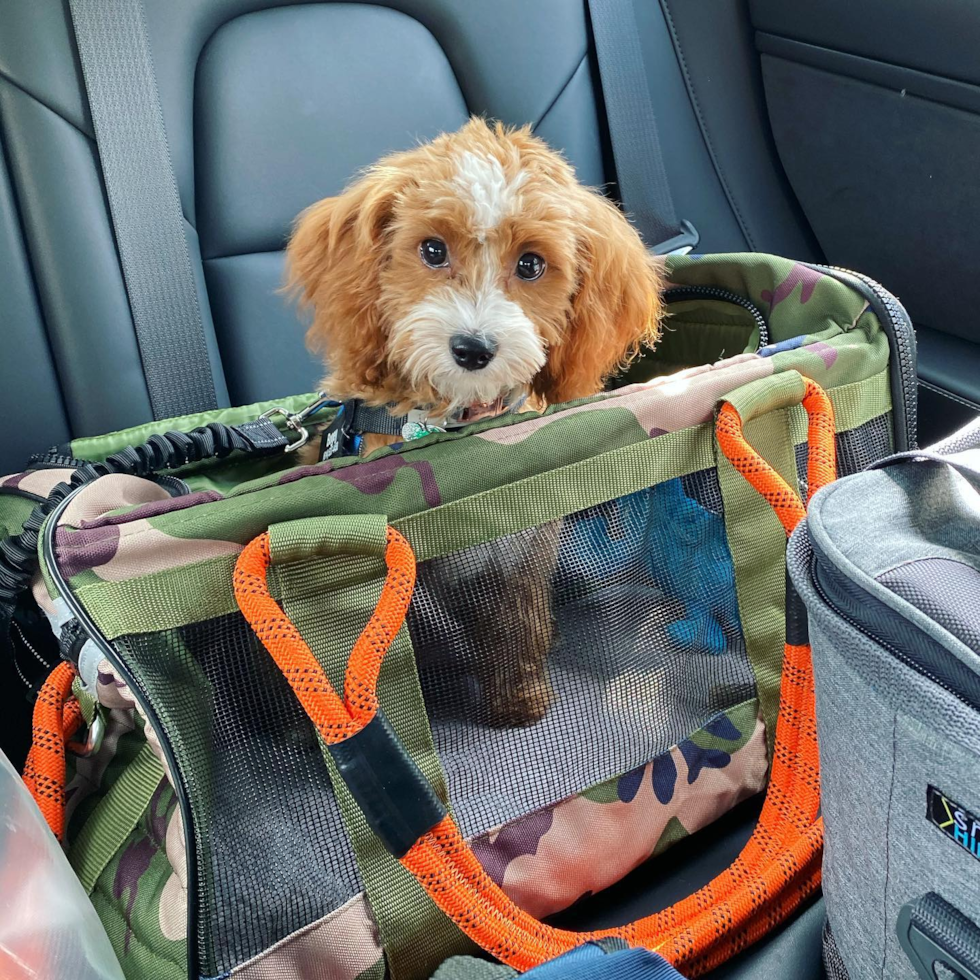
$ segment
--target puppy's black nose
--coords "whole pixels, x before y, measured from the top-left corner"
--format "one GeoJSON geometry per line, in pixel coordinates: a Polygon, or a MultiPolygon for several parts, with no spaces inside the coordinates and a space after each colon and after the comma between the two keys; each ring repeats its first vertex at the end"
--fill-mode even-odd
{"type": "Polygon", "coordinates": [[[478,338],[474,336],[460,334],[452,337],[450,341],[450,349],[456,363],[468,371],[476,371],[485,368],[494,358],[496,351],[496,345],[490,340],[478,338]]]}

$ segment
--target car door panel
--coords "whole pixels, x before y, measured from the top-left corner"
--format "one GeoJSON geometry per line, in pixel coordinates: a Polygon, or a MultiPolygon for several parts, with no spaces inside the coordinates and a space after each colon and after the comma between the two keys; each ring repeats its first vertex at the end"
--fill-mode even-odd
{"type": "MultiPolygon", "coordinates": [[[[980,6],[955,0],[935,0],[929,4],[904,0],[887,6],[866,1],[818,0],[804,6],[752,0],[751,6],[773,134],[785,171],[829,262],[859,269],[880,280],[904,301],[920,334],[920,376],[936,396],[948,393],[959,408],[980,405],[980,277],[976,273],[976,257],[980,252],[980,182],[976,178],[980,151],[980,6]]],[[[932,413],[924,412],[923,441],[931,436],[932,413]]]]}

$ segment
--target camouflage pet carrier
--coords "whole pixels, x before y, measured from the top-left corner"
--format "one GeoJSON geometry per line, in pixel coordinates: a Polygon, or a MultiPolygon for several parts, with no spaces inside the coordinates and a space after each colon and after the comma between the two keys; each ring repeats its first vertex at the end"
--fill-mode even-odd
{"type": "Polygon", "coordinates": [[[95,906],[128,978],[426,978],[445,957],[481,947],[522,971],[576,946],[584,937],[546,925],[547,917],[602,889],[769,786],[758,829],[735,864],[694,896],[650,918],[610,931],[630,944],[653,947],[686,974],[704,973],[787,917],[819,887],[822,832],[808,645],[785,581],[786,541],[809,493],[833,478],[915,442],[914,340],[902,306],[880,287],[849,273],[758,255],[670,258],[664,342],[605,395],[538,413],[511,414],[356,457],[294,467],[288,448],[302,438],[310,396],[153,424],[64,446],[0,482],[3,624],[19,672],[29,684],[50,667],[34,708],[34,742],[24,776],[95,906]]]}

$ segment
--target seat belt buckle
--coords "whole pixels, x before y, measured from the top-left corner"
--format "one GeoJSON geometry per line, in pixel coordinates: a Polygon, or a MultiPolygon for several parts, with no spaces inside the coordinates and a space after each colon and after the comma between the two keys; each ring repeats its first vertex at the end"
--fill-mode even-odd
{"type": "Polygon", "coordinates": [[[690,221],[683,218],[680,222],[681,232],[667,240],[649,248],[649,251],[656,255],[686,255],[698,246],[700,239],[699,233],[690,221]]]}

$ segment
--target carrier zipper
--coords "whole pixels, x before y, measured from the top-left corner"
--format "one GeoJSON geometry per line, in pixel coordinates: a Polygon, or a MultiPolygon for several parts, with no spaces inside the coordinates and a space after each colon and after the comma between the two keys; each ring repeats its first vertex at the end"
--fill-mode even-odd
{"type": "Polygon", "coordinates": [[[829,596],[819,580],[816,567],[817,558],[812,546],[808,542],[809,551],[810,581],[823,602],[837,616],[866,638],[885,649],[900,662],[956,698],[972,710],[980,709],[972,700],[939,678],[925,666],[879,636],[871,632],[864,626],[842,611],[829,596]]]}
{"type": "Polygon", "coordinates": [[[58,566],[54,550],[54,538],[59,520],[69,503],[88,484],[82,484],[64,497],[46,520],[41,541],[44,562],[60,596],[85,635],[90,639],[126,683],[144,716],[154,727],[171,777],[182,819],[188,880],[197,882],[195,896],[188,895],[187,912],[187,975],[189,980],[199,975],[196,961],[200,952],[192,938],[195,934],[197,923],[196,894],[206,885],[198,871],[193,836],[192,815],[187,791],[171,745],[157,716],[151,707],[146,688],[126,666],[85,609],[74,596],[58,566]]]}
{"type": "Polygon", "coordinates": [[[900,425],[896,425],[896,431],[903,439],[905,445],[896,445],[897,452],[917,448],[917,378],[915,337],[912,322],[903,305],[877,281],[863,274],[842,267],[817,264],[807,264],[812,268],[830,276],[858,291],[869,303],[882,325],[890,341],[894,356],[890,360],[892,371],[892,393],[893,411],[901,410],[900,425]]]}
{"type": "Polygon", "coordinates": [[[768,326],[762,312],[748,299],[732,291],[719,287],[700,285],[702,286],[673,286],[664,291],[663,296],[664,303],[681,302],[700,299],[720,301],[740,306],[751,314],[759,329],[759,348],[766,347],[769,343],[768,326]]]}

